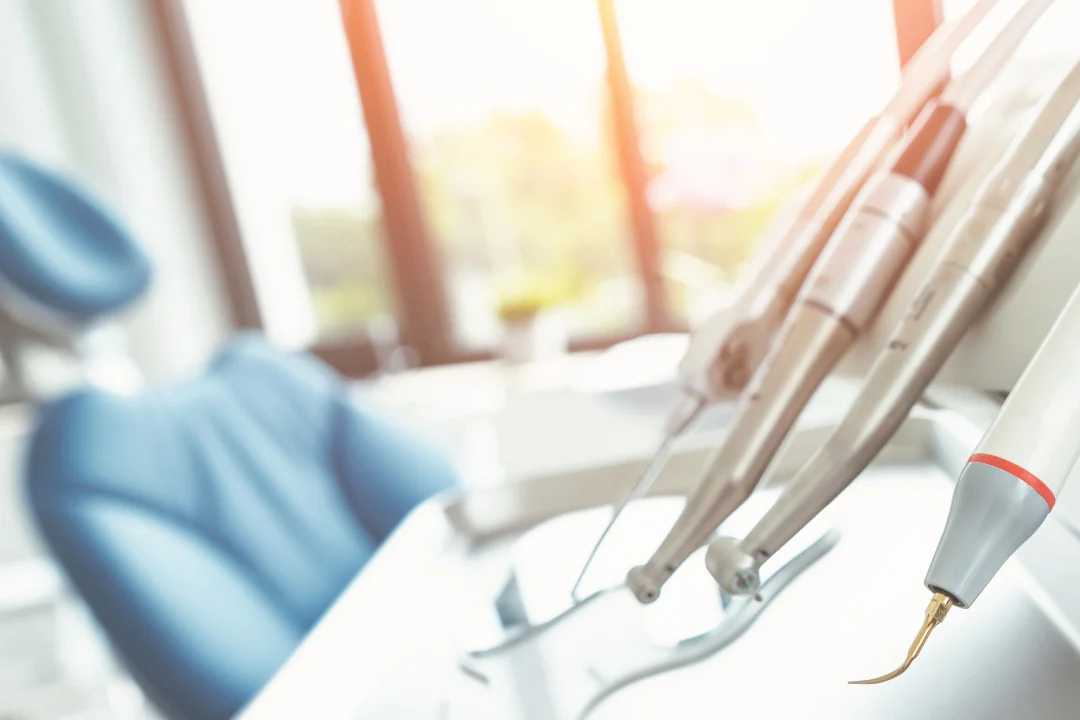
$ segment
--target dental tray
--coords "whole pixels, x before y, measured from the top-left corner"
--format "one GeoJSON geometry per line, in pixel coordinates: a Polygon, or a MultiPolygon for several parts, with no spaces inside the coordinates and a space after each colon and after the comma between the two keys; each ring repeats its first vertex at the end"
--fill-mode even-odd
{"type": "MultiPolygon", "coordinates": [[[[846,681],[880,675],[902,660],[930,595],[921,583],[946,517],[953,481],[994,410],[968,401],[970,412],[919,407],[863,476],[794,544],[814,554],[746,619],[746,601],[721,597],[699,554],[689,560],[654,606],[640,607],[625,589],[599,595],[546,629],[514,637],[521,624],[556,618],[612,500],[633,480],[643,461],[477,489],[418,508],[392,536],[249,712],[270,708],[269,716],[369,717],[429,720],[599,720],[660,717],[697,718],[757,717],[766,718],[1072,718],[1080,715],[1080,544],[1073,530],[1080,493],[1064,493],[1049,520],[995,579],[972,610],[955,610],[906,675],[880,687],[849,686],[846,681]],[[680,668],[650,677],[650,669],[674,659],[680,668]]],[[[610,584],[663,535],[716,438],[705,438],[676,452],[651,494],[627,516],[608,562],[598,563],[594,588],[610,584]]],[[[797,428],[777,460],[767,485],[779,487],[828,435],[830,427],[797,428]]],[[[723,527],[738,535],[771,501],[767,489],[723,527]]]]}

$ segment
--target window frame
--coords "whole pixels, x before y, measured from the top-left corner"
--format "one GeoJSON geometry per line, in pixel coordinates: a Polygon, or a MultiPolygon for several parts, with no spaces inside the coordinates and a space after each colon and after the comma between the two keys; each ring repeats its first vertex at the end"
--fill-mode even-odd
{"type": "MultiPolygon", "coordinates": [[[[432,238],[420,198],[390,74],[374,0],[338,0],[371,149],[375,184],[382,203],[383,242],[398,305],[401,343],[413,349],[421,366],[494,359],[495,351],[471,351],[454,345],[441,253],[432,238]]],[[[240,328],[262,329],[264,324],[248,262],[183,3],[176,0],[151,0],[150,7],[166,70],[176,102],[183,139],[188,148],[221,279],[225,287],[234,324],[240,328]]],[[[644,312],[633,332],[571,340],[570,351],[599,350],[645,333],[686,331],[670,311],[661,270],[662,246],[657,235],[655,218],[647,199],[647,179],[634,106],[633,88],[624,62],[615,0],[596,0],[607,61],[606,81],[611,103],[619,174],[626,196],[634,259],[644,299],[644,312]]],[[[903,66],[942,20],[941,0],[892,0],[899,60],[903,66]]],[[[362,331],[354,335],[321,338],[309,349],[348,377],[363,377],[378,370],[375,349],[362,331]]]]}

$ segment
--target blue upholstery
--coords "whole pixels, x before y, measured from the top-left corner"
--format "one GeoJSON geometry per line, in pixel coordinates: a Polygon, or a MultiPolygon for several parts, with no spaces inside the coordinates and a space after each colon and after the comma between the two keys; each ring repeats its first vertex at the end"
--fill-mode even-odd
{"type": "Polygon", "coordinates": [[[130,399],[87,389],[45,408],[28,459],[29,497],[42,533],[135,676],[166,711],[181,718],[208,720],[229,717],[266,682],[402,517],[421,500],[455,484],[454,470],[439,456],[348,401],[342,381],[315,359],[279,352],[254,335],[234,339],[202,377],[130,399]]]}
{"type": "Polygon", "coordinates": [[[88,195],[76,186],[18,158],[0,152],[0,278],[36,303],[65,317],[82,320],[118,309],[139,296],[148,286],[151,273],[147,257],[127,231],[88,195]]]}

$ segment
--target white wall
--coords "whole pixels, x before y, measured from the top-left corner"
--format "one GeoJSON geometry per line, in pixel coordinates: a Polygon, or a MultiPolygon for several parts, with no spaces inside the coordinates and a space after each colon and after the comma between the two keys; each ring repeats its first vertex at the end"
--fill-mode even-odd
{"type": "Polygon", "coordinates": [[[33,20],[29,12],[30,0],[0,0],[0,147],[15,148],[30,155],[54,163],[60,163],[68,153],[53,108],[51,93],[39,44],[35,42],[33,20]]]}
{"type": "Polygon", "coordinates": [[[145,3],[134,0],[0,0],[0,145],[82,177],[115,207],[153,257],[156,275],[150,294],[124,318],[135,360],[153,382],[197,370],[228,333],[230,324],[225,294],[211,256],[208,232],[178,127],[178,120],[153,34],[153,26],[145,3]]]}

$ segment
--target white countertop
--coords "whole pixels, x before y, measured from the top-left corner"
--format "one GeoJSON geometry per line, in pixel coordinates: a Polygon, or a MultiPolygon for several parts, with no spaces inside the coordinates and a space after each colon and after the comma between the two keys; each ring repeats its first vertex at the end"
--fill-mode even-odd
{"type": "MultiPolygon", "coordinates": [[[[979,718],[1075,717],[1080,659],[1074,637],[1080,616],[1047,592],[1079,598],[1080,567],[1030,568],[1014,562],[980,602],[979,611],[956,612],[906,679],[880,688],[849,688],[846,679],[883,672],[899,662],[918,624],[928,596],[920,581],[948,507],[951,471],[900,459],[876,473],[882,483],[858,483],[838,506],[876,509],[848,515],[856,520],[840,546],[769,608],[743,641],[702,664],[628,688],[600,706],[594,718],[743,716],[826,718],[962,717],[969,708],[979,718]]],[[[534,706],[520,718],[563,718],[567,699],[591,682],[547,652],[519,657],[495,675],[504,683],[496,691],[461,676],[458,665],[467,618],[490,603],[518,548],[500,541],[477,545],[450,526],[439,508],[429,503],[405,521],[246,713],[243,720],[301,717],[338,718],[507,719],[507,697],[519,698],[553,681],[546,709],[534,706]],[[506,689],[506,677],[517,677],[528,686],[506,689]]],[[[535,368],[472,367],[418,373],[363,390],[406,416],[434,392],[446,393],[444,405],[430,404],[417,425],[434,436],[465,438],[472,423],[486,427],[488,441],[458,455],[468,468],[489,467],[489,475],[466,478],[475,491],[488,491],[554,472],[647,457],[659,432],[661,412],[632,413],[618,401],[576,389],[566,374],[539,374],[535,368]]],[[[842,413],[853,388],[830,380],[803,419],[806,426],[842,413]]],[[[1060,561],[1080,552],[1080,542],[1061,540],[1066,524],[1050,521],[1029,545],[1060,561]]],[[[956,462],[961,463],[980,432],[974,426],[957,435],[956,462]]],[[[618,618],[634,611],[611,604],[608,633],[619,635],[618,618]]],[[[609,642],[600,637],[580,650],[588,653],[609,642]]],[[[932,440],[920,452],[942,452],[932,440]]],[[[704,572],[701,563],[687,563],[691,572],[704,572]]]]}
{"type": "MultiPolygon", "coordinates": [[[[529,365],[509,365],[498,361],[424,369],[358,384],[357,401],[377,403],[403,423],[440,445],[460,468],[465,483],[471,488],[514,479],[549,475],[650,457],[661,441],[666,414],[681,398],[674,381],[675,359],[666,358],[667,366],[623,369],[619,378],[613,378],[611,355],[584,353],[529,365]]],[[[830,379],[823,386],[801,421],[817,424],[837,418],[853,397],[857,384],[845,379],[830,379]]],[[[699,434],[719,430],[730,416],[732,405],[721,404],[711,410],[696,424],[699,434]]]]}

